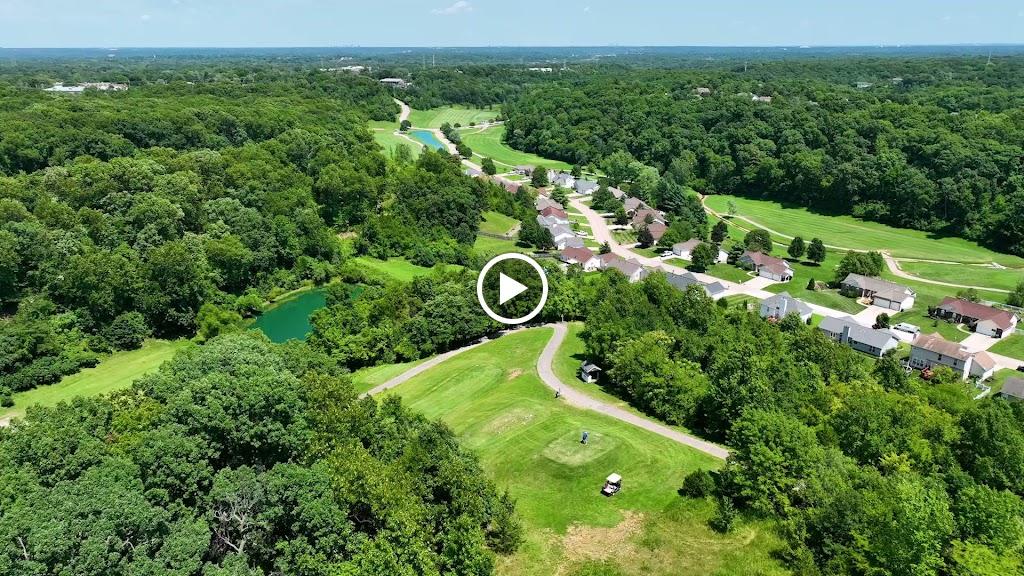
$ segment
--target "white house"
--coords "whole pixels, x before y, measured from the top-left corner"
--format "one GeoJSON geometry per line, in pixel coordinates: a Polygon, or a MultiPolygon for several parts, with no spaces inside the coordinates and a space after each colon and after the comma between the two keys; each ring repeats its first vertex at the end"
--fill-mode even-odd
{"type": "Polygon", "coordinates": [[[574,188],[576,181],[575,177],[569,172],[557,172],[551,169],[548,173],[548,179],[550,184],[563,188],[567,188],[571,189],[574,188]]]}
{"type": "Polygon", "coordinates": [[[994,360],[985,352],[972,353],[957,343],[946,340],[939,333],[933,334],[922,334],[916,337],[911,346],[910,366],[917,369],[933,368],[937,366],[947,366],[962,379],[973,377],[983,380],[988,378],[994,373],[996,366],[994,360]]]}
{"type": "MultiPolygon", "coordinates": [[[[672,246],[672,253],[677,256],[685,260],[692,260],[692,253],[696,246],[704,242],[699,239],[692,239],[685,242],[678,243],[672,246]]],[[[728,259],[728,253],[718,247],[716,261],[718,263],[725,263],[728,259]]]]}
{"type": "Polygon", "coordinates": [[[859,324],[851,317],[840,318],[826,317],[817,327],[832,340],[849,346],[858,351],[880,358],[888,351],[898,347],[899,340],[890,332],[868,328],[859,324]]]}
{"type": "Polygon", "coordinates": [[[558,257],[560,261],[568,265],[580,265],[584,271],[589,272],[595,271],[601,269],[601,261],[593,252],[584,247],[566,247],[558,257]]]}
{"type": "Polygon", "coordinates": [[[595,182],[591,181],[583,180],[576,180],[573,186],[576,192],[581,194],[588,195],[592,194],[599,189],[599,184],[595,182]]]}
{"type": "Polygon", "coordinates": [[[995,338],[1001,338],[1014,332],[1019,320],[1018,316],[1011,312],[977,303],[950,297],[946,297],[935,310],[936,315],[960,323],[967,324],[977,332],[995,338]]]}
{"type": "Polygon", "coordinates": [[[802,301],[793,297],[787,292],[782,293],[766,298],[760,302],[760,317],[768,319],[775,319],[779,320],[783,319],[790,314],[798,314],[802,321],[807,322],[811,319],[812,311],[810,307],[802,301]]]}

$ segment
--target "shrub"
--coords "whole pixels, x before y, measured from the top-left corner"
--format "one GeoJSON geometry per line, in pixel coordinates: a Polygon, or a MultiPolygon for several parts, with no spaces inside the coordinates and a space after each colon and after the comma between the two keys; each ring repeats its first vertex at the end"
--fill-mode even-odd
{"type": "Polygon", "coordinates": [[[718,532],[724,534],[730,532],[733,528],[737,515],[736,509],[730,498],[725,497],[721,497],[718,501],[717,511],[715,516],[709,523],[712,528],[718,532]]]}
{"type": "Polygon", "coordinates": [[[106,330],[106,336],[113,347],[119,350],[132,350],[140,348],[147,337],[151,334],[151,330],[147,324],[142,314],[136,311],[132,311],[118,316],[106,330]]]}
{"type": "Polygon", "coordinates": [[[681,491],[685,495],[694,498],[704,498],[712,494],[715,489],[715,484],[712,476],[707,470],[698,469],[685,477],[681,491]]]}

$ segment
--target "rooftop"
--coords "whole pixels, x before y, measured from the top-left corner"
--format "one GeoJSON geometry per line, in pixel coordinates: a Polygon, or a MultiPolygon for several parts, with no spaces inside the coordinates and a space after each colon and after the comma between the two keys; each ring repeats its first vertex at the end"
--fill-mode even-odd
{"type": "Polygon", "coordinates": [[[971,358],[971,354],[958,343],[949,341],[945,339],[938,333],[932,334],[921,334],[916,337],[912,343],[913,347],[927,350],[932,352],[966,361],[971,358]]]}

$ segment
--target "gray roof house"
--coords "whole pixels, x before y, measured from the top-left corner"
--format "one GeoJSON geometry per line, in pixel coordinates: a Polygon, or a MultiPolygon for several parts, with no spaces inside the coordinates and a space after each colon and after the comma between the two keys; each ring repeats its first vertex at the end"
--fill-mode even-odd
{"type": "Polygon", "coordinates": [[[582,194],[587,195],[591,194],[599,188],[599,184],[595,182],[586,180],[576,180],[573,186],[576,192],[582,194]]]}
{"type": "Polygon", "coordinates": [[[542,195],[538,195],[535,204],[535,206],[538,212],[550,207],[560,210],[564,210],[564,207],[560,203],[542,195]]]}
{"type": "Polygon", "coordinates": [[[938,365],[948,366],[962,379],[973,377],[983,380],[988,378],[994,373],[996,366],[994,360],[985,352],[971,353],[959,343],[948,341],[939,334],[919,334],[911,344],[910,366],[919,369],[932,368],[938,365]]]}
{"type": "Polygon", "coordinates": [[[637,282],[645,278],[649,275],[649,271],[638,261],[634,259],[626,260],[618,257],[604,263],[604,269],[615,269],[620,271],[628,278],[631,283],[637,282]]]}
{"type": "Polygon", "coordinates": [[[872,298],[873,304],[890,310],[899,311],[909,310],[914,305],[916,294],[913,290],[906,286],[877,278],[856,274],[849,274],[841,283],[841,287],[844,292],[859,293],[861,297],[872,298]]]}
{"type": "Polygon", "coordinates": [[[626,194],[623,190],[622,190],[615,187],[608,186],[609,191],[613,196],[613,197],[621,201],[626,194]]]}
{"type": "Polygon", "coordinates": [[[898,347],[899,341],[893,334],[887,331],[873,329],[860,325],[851,317],[838,318],[832,317],[827,317],[817,326],[824,334],[834,341],[845,344],[858,351],[877,357],[882,357],[887,351],[898,347]]]}
{"type": "Polygon", "coordinates": [[[462,172],[466,175],[475,178],[484,176],[483,172],[474,168],[467,168],[462,172]]]}
{"type": "Polygon", "coordinates": [[[697,285],[702,286],[709,297],[716,298],[727,290],[720,282],[708,283],[701,282],[696,276],[691,273],[677,274],[670,272],[665,272],[668,283],[680,290],[685,291],[688,286],[697,285]]]}
{"type": "Polygon", "coordinates": [[[628,217],[629,216],[631,217],[639,210],[649,208],[645,202],[637,198],[630,197],[625,200],[623,204],[628,217]]]}
{"type": "Polygon", "coordinates": [[[783,292],[767,298],[760,302],[760,316],[763,318],[772,318],[781,320],[790,314],[798,314],[802,321],[806,322],[810,320],[812,315],[812,309],[804,302],[791,296],[788,292],[783,292]]]}
{"type": "Polygon", "coordinates": [[[562,171],[560,172],[549,171],[549,180],[550,184],[564,188],[573,188],[576,181],[575,177],[573,177],[571,173],[562,171]]]}
{"type": "Polygon", "coordinates": [[[998,398],[1002,398],[1011,401],[1020,401],[1024,400],[1024,378],[1008,378],[1005,382],[1001,390],[996,396],[998,398]]]}

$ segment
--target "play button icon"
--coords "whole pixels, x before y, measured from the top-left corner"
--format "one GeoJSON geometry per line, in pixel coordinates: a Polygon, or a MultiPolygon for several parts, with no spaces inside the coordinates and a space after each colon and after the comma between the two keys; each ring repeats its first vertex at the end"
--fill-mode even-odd
{"type": "Polygon", "coordinates": [[[504,304],[513,298],[528,290],[528,287],[512,279],[503,273],[499,273],[499,304],[504,304]]]}
{"type": "Polygon", "coordinates": [[[500,323],[512,325],[521,324],[529,321],[538,315],[545,305],[548,293],[548,283],[544,270],[536,260],[519,253],[507,253],[494,258],[487,263],[479,274],[477,284],[477,295],[481,306],[488,316],[500,323]],[[535,300],[537,305],[531,306],[535,300]]]}

